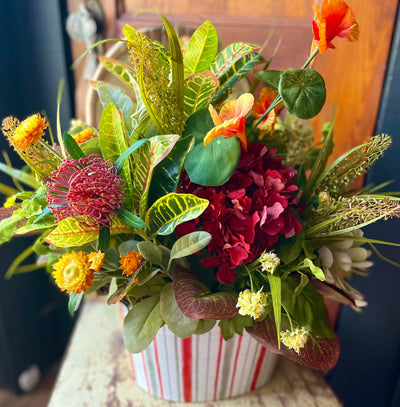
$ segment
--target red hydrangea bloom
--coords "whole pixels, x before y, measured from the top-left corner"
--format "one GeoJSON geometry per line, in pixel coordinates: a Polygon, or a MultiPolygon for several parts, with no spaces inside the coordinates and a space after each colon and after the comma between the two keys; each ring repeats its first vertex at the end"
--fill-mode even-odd
{"type": "Polygon", "coordinates": [[[289,209],[295,206],[294,192],[298,189],[293,183],[297,176],[297,171],[291,167],[282,164],[280,156],[273,156],[276,151],[268,149],[263,143],[249,143],[247,152],[242,149],[242,155],[237,168],[228,182],[222,186],[214,187],[201,186],[190,182],[187,174],[183,174],[179,192],[192,194],[209,200],[210,204],[200,217],[191,221],[183,223],[177,227],[177,232],[183,235],[199,229],[203,229],[211,234],[212,238],[208,246],[208,252],[217,255],[201,260],[204,267],[218,267],[217,278],[221,283],[228,284],[232,283],[236,277],[235,268],[248,263],[259,257],[264,250],[269,250],[278,240],[281,235],[289,239],[300,231],[301,225],[289,209]]]}
{"type": "Polygon", "coordinates": [[[58,169],[53,172],[49,175],[46,187],[47,191],[46,199],[53,214],[59,221],[68,217],[83,216],[87,216],[89,225],[100,225],[102,227],[106,227],[113,217],[117,215],[117,209],[122,207],[122,204],[125,197],[123,188],[125,181],[118,175],[117,170],[111,160],[106,161],[101,157],[95,154],[76,160],[77,159],[66,160],[62,162],[58,169]]]}

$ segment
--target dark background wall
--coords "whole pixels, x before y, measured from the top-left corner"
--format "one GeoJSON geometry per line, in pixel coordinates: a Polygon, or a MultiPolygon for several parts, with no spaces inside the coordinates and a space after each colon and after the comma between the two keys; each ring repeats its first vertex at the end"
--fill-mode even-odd
{"type": "MultiPolygon", "coordinates": [[[[346,407],[400,407],[400,269],[374,256],[374,266],[370,277],[356,277],[352,284],[365,295],[369,305],[360,315],[348,308],[342,307],[337,330],[341,343],[341,355],[337,366],[328,376],[328,380],[346,407]]],[[[385,190],[400,191],[400,25],[398,16],[393,38],[391,51],[375,134],[387,133],[393,137],[393,145],[368,173],[366,183],[378,185],[389,179],[395,181],[385,190]]],[[[366,236],[388,241],[400,242],[400,220],[375,223],[364,230],[366,236]]],[[[384,255],[400,263],[400,248],[379,246],[384,255]]]]}
{"type": "MultiPolygon", "coordinates": [[[[49,0],[0,1],[0,120],[11,114],[21,120],[34,113],[39,112],[45,113],[49,118],[52,128],[56,130],[56,106],[58,83],[62,78],[66,81],[61,109],[61,126],[66,129],[73,111],[71,92],[72,85],[68,59],[69,51],[63,29],[66,10],[65,1],[49,0]]],[[[6,387],[18,391],[17,379],[20,373],[32,364],[38,365],[42,372],[63,354],[73,322],[67,312],[66,297],[59,293],[43,270],[13,277],[9,282],[3,276],[9,265],[19,253],[32,243],[33,239],[21,238],[0,247],[0,387],[6,387]]],[[[0,134],[0,153],[6,149],[15,166],[22,166],[23,162],[12,152],[2,134],[0,134]]],[[[9,182],[8,177],[0,173],[0,182],[9,182]]]]}

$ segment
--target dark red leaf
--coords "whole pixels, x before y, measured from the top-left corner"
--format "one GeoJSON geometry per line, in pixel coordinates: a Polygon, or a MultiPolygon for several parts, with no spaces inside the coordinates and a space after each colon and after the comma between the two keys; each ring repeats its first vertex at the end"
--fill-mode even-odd
{"type": "Polygon", "coordinates": [[[339,342],[337,338],[333,339],[327,338],[318,338],[314,340],[309,338],[304,347],[305,348],[300,349],[300,354],[297,354],[293,349],[288,349],[285,345],[281,344],[280,350],[278,347],[277,336],[275,322],[272,318],[266,318],[265,320],[255,323],[252,327],[246,328],[249,334],[255,338],[259,342],[270,351],[280,354],[289,359],[314,369],[323,370],[328,370],[333,368],[337,362],[340,352],[339,342]]]}
{"type": "Polygon", "coordinates": [[[212,293],[206,285],[205,285],[192,274],[180,266],[176,266],[173,275],[173,290],[176,302],[179,308],[183,314],[192,319],[210,319],[215,320],[228,319],[238,315],[238,311],[236,307],[237,299],[237,294],[230,292],[224,292],[212,293]]]}

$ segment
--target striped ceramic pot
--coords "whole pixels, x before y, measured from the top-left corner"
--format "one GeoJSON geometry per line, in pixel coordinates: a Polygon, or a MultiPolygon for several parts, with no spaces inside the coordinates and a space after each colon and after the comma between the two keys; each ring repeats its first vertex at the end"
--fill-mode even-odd
{"type": "Polygon", "coordinates": [[[159,331],[154,340],[148,348],[139,354],[130,354],[133,374],[138,385],[148,393],[166,400],[185,402],[211,401],[233,397],[256,389],[266,384],[273,375],[278,355],[268,351],[247,333],[242,336],[237,335],[225,342],[217,325],[207,333],[183,339],[176,337],[165,325],[159,331]]]}

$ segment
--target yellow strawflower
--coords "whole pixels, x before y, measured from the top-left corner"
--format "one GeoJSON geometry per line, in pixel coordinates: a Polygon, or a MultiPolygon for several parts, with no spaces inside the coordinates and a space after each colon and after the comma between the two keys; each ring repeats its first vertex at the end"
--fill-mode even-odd
{"type": "Polygon", "coordinates": [[[280,263],[280,259],[279,258],[276,254],[272,252],[268,252],[268,253],[264,252],[260,257],[260,261],[262,270],[268,272],[269,274],[273,274],[280,263]]]}
{"type": "Polygon", "coordinates": [[[41,140],[42,136],[44,135],[44,131],[48,125],[46,119],[42,117],[39,113],[37,113],[29,117],[20,123],[14,132],[10,139],[13,145],[22,150],[24,150],[32,144],[34,144],[41,140]]]}
{"type": "Polygon", "coordinates": [[[307,341],[309,333],[303,326],[301,329],[297,328],[292,331],[287,330],[281,332],[281,342],[287,347],[296,351],[297,355],[300,353],[300,349],[304,347],[307,341]]]}
{"type": "Polygon", "coordinates": [[[133,274],[141,264],[143,258],[139,252],[135,250],[131,250],[133,251],[127,251],[127,255],[122,255],[121,254],[119,263],[122,265],[118,268],[123,270],[123,274],[127,275],[128,276],[133,274]]]}
{"type": "Polygon", "coordinates": [[[54,271],[52,274],[55,279],[55,281],[62,291],[69,293],[74,292],[72,293],[78,294],[87,289],[91,284],[93,280],[95,271],[92,267],[92,261],[89,260],[89,256],[82,252],[75,253],[74,251],[63,255],[54,266],[54,271]]]}
{"type": "Polygon", "coordinates": [[[236,306],[239,310],[239,315],[249,315],[255,319],[258,319],[262,314],[267,303],[267,295],[261,291],[262,287],[258,292],[254,293],[247,289],[239,293],[238,300],[236,306]]]}
{"type": "Polygon", "coordinates": [[[95,272],[99,271],[103,263],[104,258],[105,254],[100,251],[96,252],[92,252],[88,255],[88,259],[90,264],[90,268],[95,272]]]}
{"type": "Polygon", "coordinates": [[[93,129],[94,128],[89,127],[85,129],[76,134],[73,135],[74,140],[76,141],[78,145],[79,145],[93,138],[95,138],[98,136],[97,135],[93,129]]]}

